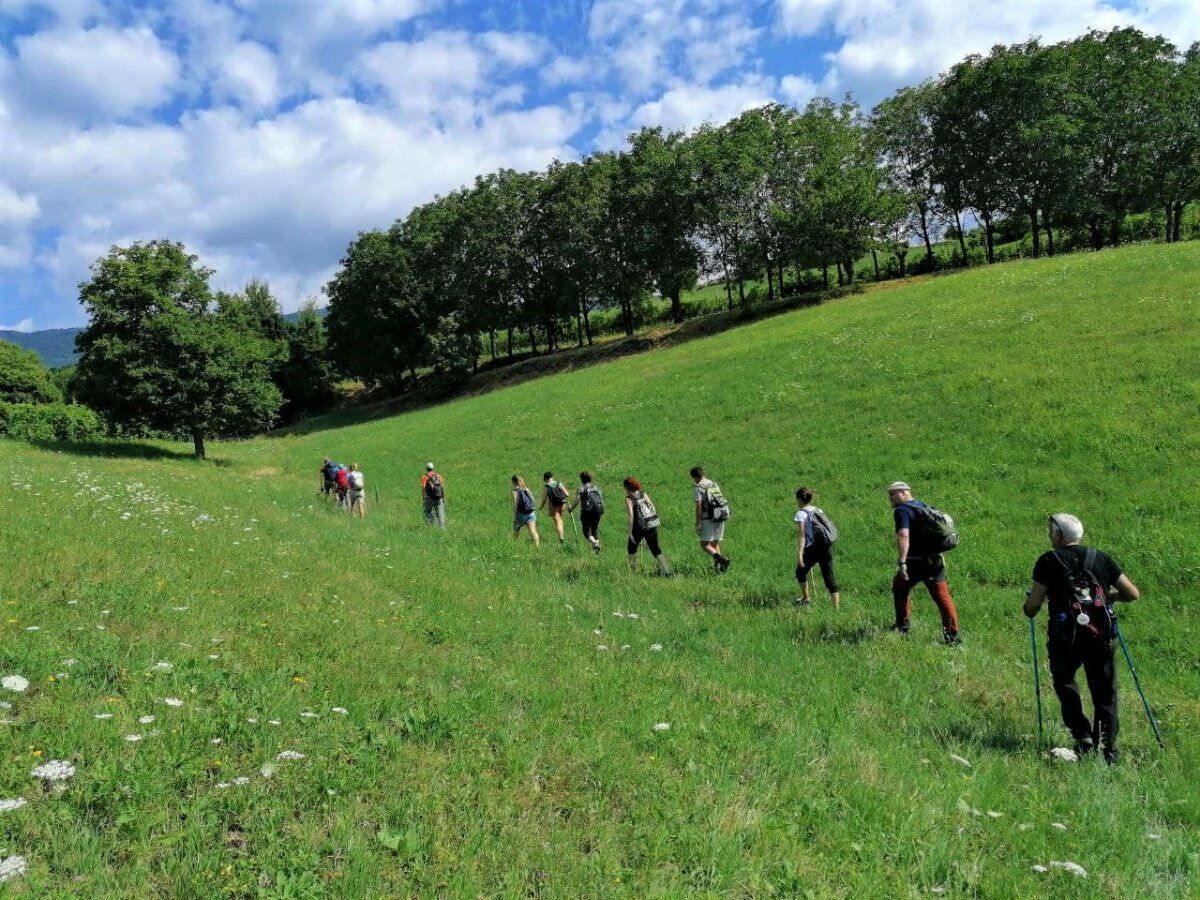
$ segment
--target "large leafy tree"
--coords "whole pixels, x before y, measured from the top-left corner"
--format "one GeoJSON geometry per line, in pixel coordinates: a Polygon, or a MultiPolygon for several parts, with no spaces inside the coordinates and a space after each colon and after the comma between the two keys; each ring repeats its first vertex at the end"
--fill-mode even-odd
{"type": "Polygon", "coordinates": [[[243,435],[269,427],[275,420],[282,397],[269,377],[273,348],[261,338],[233,327],[214,311],[208,281],[210,274],[180,243],[158,240],[115,248],[91,266],[92,278],[81,285],[81,298],[91,321],[76,339],[80,357],[75,380],[80,398],[115,424],[131,430],[150,429],[190,436],[197,458],[204,458],[207,437],[243,435]]]}
{"type": "Polygon", "coordinates": [[[325,325],[314,304],[308,303],[300,309],[295,321],[287,327],[287,357],[276,370],[274,379],[284,397],[283,416],[286,421],[328,410],[337,398],[336,381],[337,373],[328,351],[325,325]]]}
{"type": "Polygon", "coordinates": [[[931,81],[915,86],[902,88],[875,108],[871,121],[872,134],[888,186],[894,193],[903,196],[915,209],[917,226],[926,251],[926,269],[932,271],[935,265],[931,234],[938,209],[938,191],[935,179],[933,127],[937,87],[931,81]]]}
{"type": "Polygon", "coordinates": [[[0,402],[15,403],[48,403],[62,401],[62,393],[49,370],[45,367],[36,353],[6,341],[0,341],[0,402]]]}

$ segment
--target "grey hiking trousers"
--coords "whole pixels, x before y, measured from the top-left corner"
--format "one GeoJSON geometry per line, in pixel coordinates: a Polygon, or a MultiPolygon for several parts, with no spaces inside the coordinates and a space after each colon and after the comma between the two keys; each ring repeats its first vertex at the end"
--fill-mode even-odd
{"type": "Polygon", "coordinates": [[[445,498],[435,499],[426,496],[424,499],[424,513],[427,524],[443,528],[446,527],[445,502],[445,498]]]}

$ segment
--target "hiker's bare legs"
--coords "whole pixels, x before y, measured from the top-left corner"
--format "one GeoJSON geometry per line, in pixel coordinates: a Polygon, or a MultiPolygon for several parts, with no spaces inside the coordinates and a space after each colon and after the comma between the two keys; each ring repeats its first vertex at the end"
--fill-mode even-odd
{"type": "Polygon", "coordinates": [[[535,522],[530,522],[527,527],[532,537],[535,547],[540,547],[540,538],[538,532],[537,527],[535,522]]]}

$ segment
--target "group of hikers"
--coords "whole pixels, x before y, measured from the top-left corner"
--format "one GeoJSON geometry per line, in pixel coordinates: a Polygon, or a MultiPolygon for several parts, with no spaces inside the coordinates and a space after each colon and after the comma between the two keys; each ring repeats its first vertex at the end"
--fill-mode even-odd
{"type": "MultiPolygon", "coordinates": [[[[1037,559],[1023,610],[1031,620],[1048,603],[1048,656],[1053,687],[1061,704],[1062,720],[1074,737],[1077,752],[1085,754],[1101,749],[1107,762],[1117,761],[1117,691],[1114,641],[1119,638],[1113,603],[1138,600],[1140,591],[1108,554],[1082,545],[1083,525],[1075,515],[1060,513],[1048,517],[1047,534],[1051,548],[1037,559]],[[1076,675],[1083,667],[1094,709],[1092,722],[1085,716],[1076,675]]],[[[891,585],[894,615],[893,632],[909,633],[912,589],[923,584],[940,614],[943,642],[952,646],[961,642],[958,614],[948,584],[944,554],[957,547],[959,536],[952,517],[914,497],[911,486],[895,480],[886,489],[892,511],[897,562],[891,585]]],[[[576,529],[574,514],[579,511],[579,530],[595,554],[602,551],[600,528],[605,511],[605,498],[591,471],[579,472],[579,486],[573,492],[549,471],[543,473],[540,502],[520,474],[510,477],[514,541],[526,529],[536,547],[542,542],[536,525],[539,512],[548,512],[560,543],[566,543],[565,519],[576,529]]],[[[795,491],[797,605],[810,605],[809,573],[818,568],[834,609],[840,608],[840,589],[833,562],[838,530],[824,510],[814,504],[815,492],[807,486],[795,491]]],[[[691,469],[695,535],[717,574],[728,572],[732,560],[721,549],[732,510],[719,485],[699,465],[691,469]]],[[[659,541],[660,516],[651,497],[636,477],[623,479],[628,565],[637,573],[639,548],[644,542],[661,576],[674,574],[659,541]]],[[[321,469],[324,492],[364,516],[363,477],[357,465],[342,467],[326,459],[321,469]]],[[[446,528],[446,486],[432,462],[426,464],[420,487],[425,520],[431,526],[446,528]]]]}
{"type": "Polygon", "coordinates": [[[321,482],[320,492],[327,498],[336,502],[339,507],[360,518],[365,518],[366,513],[365,492],[365,477],[360,467],[356,463],[346,466],[335,462],[327,457],[323,461],[319,471],[321,482]]]}

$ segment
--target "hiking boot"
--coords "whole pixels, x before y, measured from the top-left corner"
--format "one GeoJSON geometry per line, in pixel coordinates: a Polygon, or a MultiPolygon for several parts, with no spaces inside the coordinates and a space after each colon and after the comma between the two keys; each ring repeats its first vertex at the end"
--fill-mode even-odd
{"type": "Polygon", "coordinates": [[[901,623],[896,623],[890,626],[889,630],[904,635],[908,635],[910,627],[908,621],[901,623]]]}
{"type": "Polygon", "coordinates": [[[1075,747],[1076,752],[1080,757],[1094,753],[1096,750],[1096,744],[1094,739],[1091,734],[1086,734],[1076,738],[1075,747]]]}
{"type": "Polygon", "coordinates": [[[1103,756],[1106,763],[1110,765],[1113,765],[1119,762],[1119,750],[1114,746],[1105,746],[1103,749],[1103,756]]]}
{"type": "Polygon", "coordinates": [[[717,572],[723,574],[728,571],[732,561],[727,557],[721,556],[716,557],[717,572]]]}
{"type": "Polygon", "coordinates": [[[799,597],[794,600],[794,605],[801,606],[807,606],[811,605],[811,599],[802,597],[799,597]]]}
{"type": "Polygon", "coordinates": [[[595,543],[592,545],[594,553],[599,554],[601,551],[601,546],[599,543],[595,543]]]}
{"type": "Polygon", "coordinates": [[[955,631],[945,631],[943,634],[944,643],[949,646],[959,645],[961,642],[959,633],[956,629],[955,631]]]}

